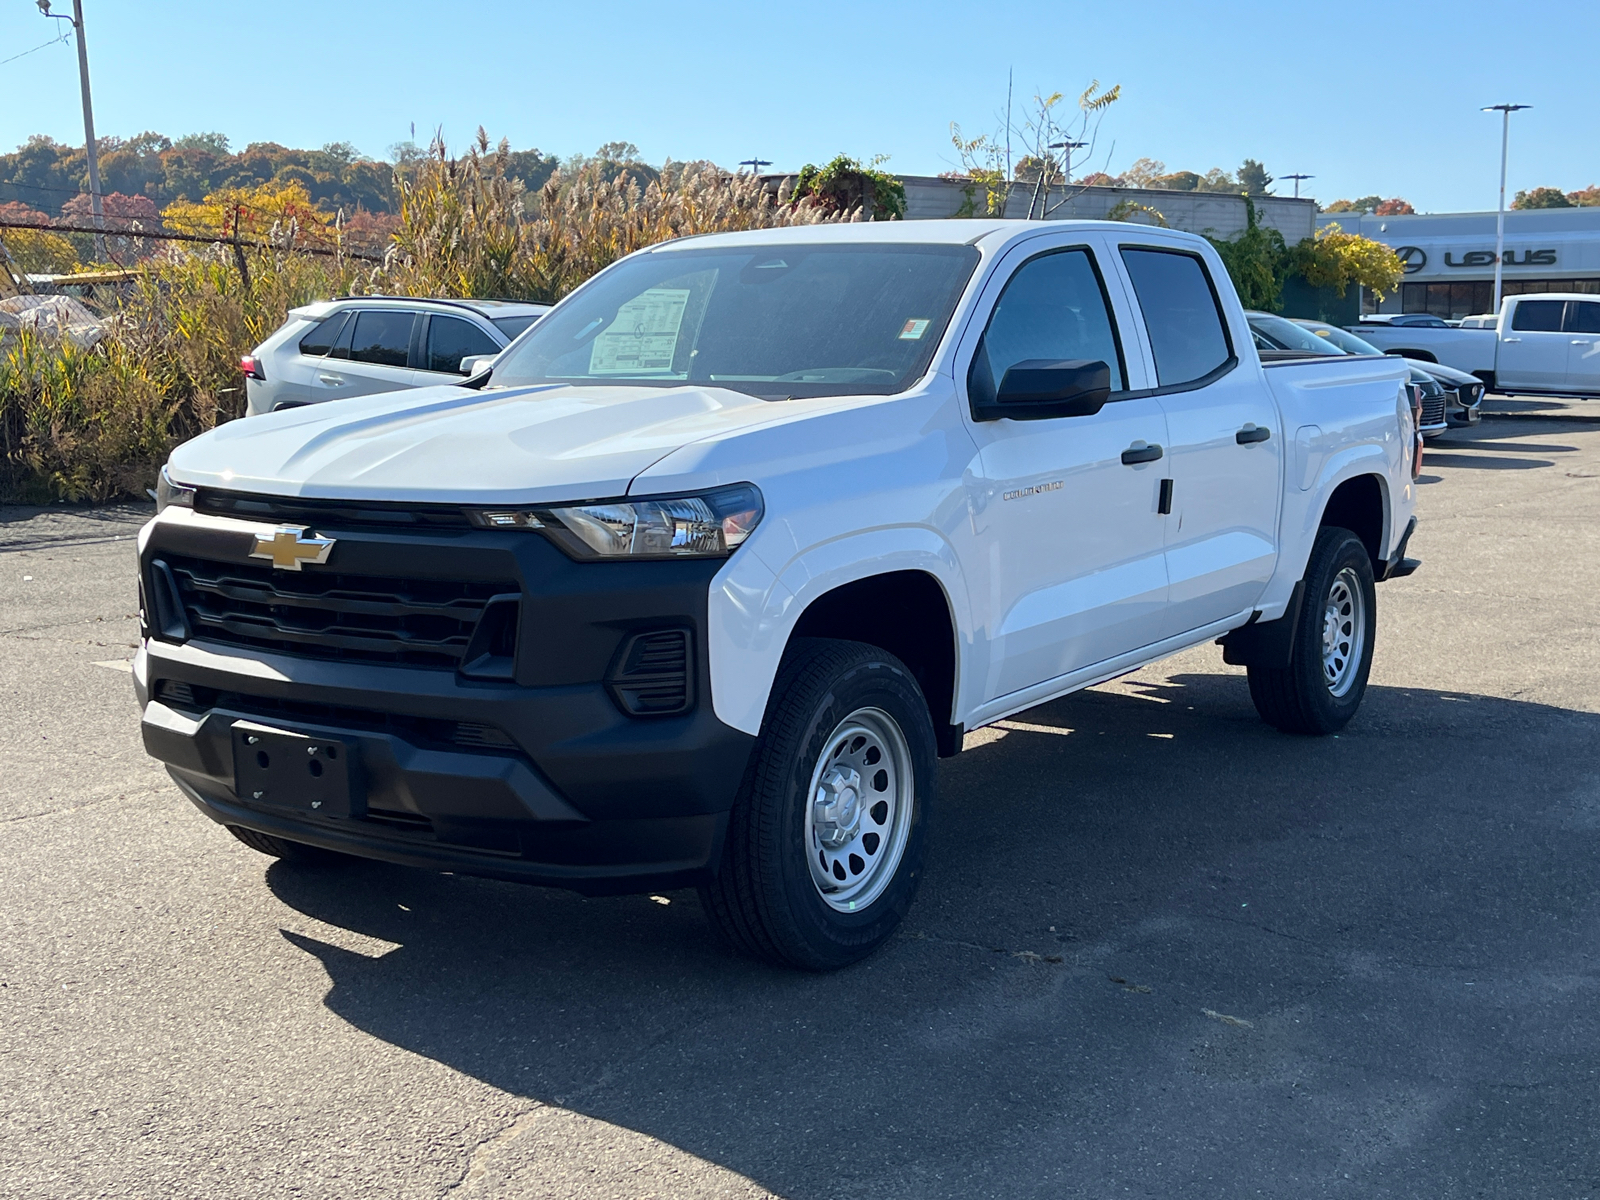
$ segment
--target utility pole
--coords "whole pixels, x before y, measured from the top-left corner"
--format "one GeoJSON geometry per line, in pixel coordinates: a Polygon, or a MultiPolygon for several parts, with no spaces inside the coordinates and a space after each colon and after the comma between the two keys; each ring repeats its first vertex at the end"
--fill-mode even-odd
{"type": "Polygon", "coordinates": [[[1530,105],[1514,104],[1500,104],[1482,107],[1481,111],[1501,111],[1503,118],[1501,164],[1496,234],[1495,265],[1493,296],[1493,311],[1498,315],[1502,299],[1503,240],[1509,131],[1509,117],[1512,112],[1528,109],[1530,105]]]}
{"type": "Polygon", "coordinates": [[[104,263],[107,259],[104,231],[104,217],[98,165],[98,152],[93,123],[90,82],[81,0],[73,0],[73,14],[71,18],[50,12],[51,0],[37,0],[37,5],[43,15],[52,19],[69,20],[75,30],[80,74],[80,82],[85,131],[91,204],[95,228],[95,253],[97,261],[104,263]]]}
{"type": "Polygon", "coordinates": [[[1279,178],[1294,181],[1294,198],[1299,199],[1299,185],[1302,180],[1310,179],[1316,176],[1308,174],[1291,174],[1279,178]]]}
{"type": "Polygon", "coordinates": [[[762,160],[757,156],[747,160],[741,160],[738,165],[741,166],[750,166],[753,175],[759,174],[760,168],[767,166],[772,165],[771,160],[762,160]]]}

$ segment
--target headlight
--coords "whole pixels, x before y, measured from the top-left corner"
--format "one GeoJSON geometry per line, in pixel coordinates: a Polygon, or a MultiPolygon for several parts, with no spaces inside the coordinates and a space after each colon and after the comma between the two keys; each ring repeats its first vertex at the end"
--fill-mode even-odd
{"type": "Polygon", "coordinates": [[[754,485],[743,484],[695,495],[600,502],[570,506],[488,509],[471,512],[473,523],[486,528],[535,530],[549,537],[571,556],[579,559],[726,557],[749,537],[765,512],[760,492],[754,485]]]}
{"type": "Polygon", "coordinates": [[[159,474],[156,494],[157,514],[172,506],[194,508],[196,489],[172,481],[168,466],[163,466],[159,474]]]}

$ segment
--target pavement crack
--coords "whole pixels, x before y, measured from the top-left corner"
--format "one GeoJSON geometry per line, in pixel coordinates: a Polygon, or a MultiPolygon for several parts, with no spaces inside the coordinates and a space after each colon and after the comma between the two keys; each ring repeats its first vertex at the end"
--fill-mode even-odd
{"type": "Polygon", "coordinates": [[[538,1115],[549,1106],[537,1101],[533,1106],[520,1114],[507,1125],[478,1141],[472,1150],[461,1178],[447,1187],[441,1195],[450,1195],[469,1185],[474,1185],[482,1181],[497,1154],[529,1128],[538,1115]]]}

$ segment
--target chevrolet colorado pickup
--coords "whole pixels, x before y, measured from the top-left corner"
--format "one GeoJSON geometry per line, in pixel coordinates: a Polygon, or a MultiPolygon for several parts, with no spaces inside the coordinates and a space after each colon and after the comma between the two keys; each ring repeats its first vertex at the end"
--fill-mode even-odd
{"type": "Polygon", "coordinates": [[[139,535],[143,640],[134,671],[145,745],[199,810],[266,854],[337,862],[343,854],[599,893],[699,886],[711,919],[737,948],[782,964],[825,970],[862,957],[888,938],[914,898],[935,806],[936,759],[959,752],[965,732],[1216,638],[1266,720],[1284,730],[1318,735],[1342,728],[1362,700],[1376,632],[1375,582],[1410,572],[1416,430],[1399,360],[1340,356],[1263,362],[1223,265],[1203,238],[1129,223],[954,221],[808,227],[686,238],[626,256],[568,296],[487,370],[458,384],[342,400],[235,421],[178,447],[162,475],[157,515],[139,535]]]}

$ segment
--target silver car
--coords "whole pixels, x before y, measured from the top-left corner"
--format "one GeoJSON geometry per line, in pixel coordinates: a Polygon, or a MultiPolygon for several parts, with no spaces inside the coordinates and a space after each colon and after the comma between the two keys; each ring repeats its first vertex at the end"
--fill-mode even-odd
{"type": "Polygon", "coordinates": [[[241,362],[247,393],[247,416],[351,396],[449,383],[464,376],[473,364],[462,362],[496,354],[550,309],[548,305],[505,301],[359,296],[320,302],[291,310],[285,323],[241,362]]]}

